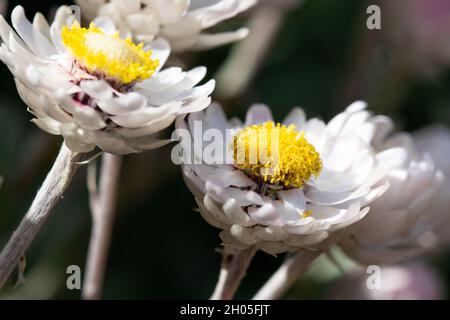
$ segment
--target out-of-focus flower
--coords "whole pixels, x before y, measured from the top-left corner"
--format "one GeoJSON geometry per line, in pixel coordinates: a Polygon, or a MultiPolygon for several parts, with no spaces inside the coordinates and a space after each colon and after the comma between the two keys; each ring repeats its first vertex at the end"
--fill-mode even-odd
{"type": "Polygon", "coordinates": [[[173,51],[178,52],[188,50],[201,50],[208,49],[242,39],[249,33],[245,27],[236,31],[212,34],[202,32],[207,29],[246,10],[255,4],[257,0],[215,0],[209,1],[195,0],[89,0],[77,0],[83,14],[89,21],[98,16],[110,17],[116,24],[121,35],[132,36],[138,41],[148,42],[159,36],[169,41],[173,51]]]}
{"type": "Polygon", "coordinates": [[[360,272],[352,274],[338,282],[331,290],[327,296],[328,299],[349,300],[438,300],[445,299],[445,289],[443,285],[444,281],[436,271],[428,265],[422,262],[415,262],[406,264],[394,266],[382,266],[381,268],[379,288],[375,288],[369,289],[367,281],[370,276],[364,272],[360,272]]]}
{"type": "Polygon", "coordinates": [[[379,3],[381,7],[382,15],[382,29],[384,38],[393,49],[393,56],[401,60],[403,64],[408,64],[412,71],[427,75],[432,75],[439,71],[447,69],[450,65],[450,47],[449,43],[450,35],[450,2],[447,0],[398,0],[394,1],[388,0],[381,0],[379,3]]]}
{"type": "Polygon", "coordinates": [[[377,160],[385,166],[389,173],[385,178],[391,185],[389,190],[371,205],[371,214],[365,218],[344,231],[345,236],[341,243],[342,248],[350,257],[363,264],[387,264],[400,262],[414,258],[430,249],[436,245],[436,238],[433,233],[439,220],[439,216],[430,206],[444,179],[442,172],[437,170],[430,156],[418,151],[411,136],[405,133],[400,133],[386,138],[391,131],[392,123],[386,118],[379,123],[378,136],[374,143],[374,147],[378,151],[377,160]]]}
{"type": "Polygon", "coordinates": [[[105,18],[97,20],[88,28],[81,28],[77,22],[69,24],[69,9],[61,6],[51,27],[40,13],[36,15],[32,24],[26,19],[23,8],[19,6],[13,10],[12,21],[15,31],[0,16],[0,33],[3,43],[0,52],[0,58],[7,65],[14,76],[19,94],[36,118],[32,121],[42,129],[52,134],[63,136],[68,147],[77,152],[89,152],[97,146],[105,151],[116,154],[127,154],[157,147],[167,142],[156,137],[159,131],[170,125],[178,115],[201,110],[209,105],[214,82],[211,81],[202,86],[195,87],[206,74],[205,68],[200,67],[184,73],[180,68],[170,68],[160,71],[169,54],[169,46],[165,40],[157,40],[144,48],[142,44],[136,45],[129,39],[124,40],[119,37],[112,22],[105,18]]]}
{"type": "MultiPolygon", "coordinates": [[[[237,249],[253,246],[272,254],[312,247],[326,239],[330,233],[348,226],[363,218],[369,210],[368,205],[387,190],[389,183],[385,179],[381,161],[392,161],[377,156],[370,145],[375,132],[376,119],[365,109],[366,105],[357,101],[327,124],[318,119],[307,120],[302,109],[297,108],[292,111],[282,124],[274,124],[269,108],[262,105],[255,105],[248,111],[245,124],[235,119],[228,121],[220,107],[214,104],[204,112],[192,114],[186,119],[177,119],[176,125],[179,136],[187,130],[193,134],[196,142],[196,127],[200,122],[205,133],[209,129],[220,130],[222,136],[230,135],[230,143],[225,143],[225,158],[232,161],[211,164],[197,160],[205,158],[200,154],[206,150],[195,146],[192,153],[188,139],[181,138],[185,158],[182,170],[187,185],[196,198],[202,216],[210,224],[223,230],[220,235],[225,246],[237,249]],[[197,162],[189,161],[187,154],[195,154],[197,162]]],[[[401,156],[402,152],[392,149],[391,157],[401,156]]]]}
{"type": "Polygon", "coordinates": [[[450,192],[450,162],[449,158],[450,154],[450,130],[443,126],[431,126],[423,129],[415,133],[414,136],[419,151],[428,153],[433,159],[437,168],[443,172],[446,178],[443,184],[439,189],[433,200],[424,211],[438,216],[440,222],[435,232],[438,238],[438,246],[448,247],[450,244],[450,192]]]}

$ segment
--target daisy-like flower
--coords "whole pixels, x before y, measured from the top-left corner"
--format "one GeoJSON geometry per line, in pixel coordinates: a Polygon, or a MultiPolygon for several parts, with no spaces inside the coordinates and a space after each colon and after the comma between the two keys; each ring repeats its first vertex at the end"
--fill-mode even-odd
{"type": "Polygon", "coordinates": [[[384,170],[371,144],[375,131],[375,125],[363,102],[356,102],[327,124],[318,119],[306,120],[304,112],[298,108],[294,109],[282,124],[274,123],[269,107],[261,105],[252,106],[247,114],[245,124],[235,119],[228,121],[220,107],[214,104],[204,112],[192,114],[186,119],[177,119],[176,125],[178,134],[182,139],[183,157],[182,171],[187,185],[195,197],[201,214],[208,223],[222,230],[221,239],[226,247],[239,250],[252,246],[271,254],[313,247],[327,238],[329,234],[353,224],[364,217],[369,211],[368,205],[388,188],[389,184],[384,178],[384,170]],[[205,149],[194,145],[194,161],[189,161],[188,156],[192,149],[183,132],[192,132],[196,141],[195,127],[200,122],[206,135],[208,129],[219,130],[225,137],[228,133],[230,142],[225,145],[226,159],[232,159],[225,164],[199,162],[205,149]]]}
{"type": "Polygon", "coordinates": [[[67,146],[76,152],[89,152],[97,146],[107,152],[118,154],[132,153],[160,146],[168,141],[156,138],[159,131],[169,126],[178,115],[201,110],[209,106],[214,81],[195,87],[205,75],[207,69],[200,67],[184,73],[179,67],[161,70],[170,52],[168,43],[163,40],[157,40],[146,46],[134,44],[131,40],[119,37],[112,22],[105,18],[93,22],[89,28],[83,28],[73,19],[67,7],[59,7],[54,21],[50,26],[41,14],[36,14],[32,24],[27,20],[22,7],[18,6],[13,10],[11,19],[14,31],[0,15],[0,35],[3,42],[0,52],[0,58],[8,67],[14,76],[19,94],[35,117],[34,123],[49,133],[63,136],[67,146]]]}
{"type": "Polygon", "coordinates": [[[159,36],[169,41],[173,51],[178,52],[188,50],[203,50],[240,40],[248,34],[246,27],[235,31],[212,34],[202,32],[207,29],[246,10],[255,4],[257,0],[151,0],[77,0],[76,3],[80,6],[82,15],[91,20],[97,16],[103,16],[111,18],[116,24],[121,34],[134,37],[138,41],[148,42],[159,36]]]}
{"type": "Polygon", "coordinates": [[[393,125],[388,118],[380,118],[378,125],[378,137],[374,142],[374,147],[379,152],[377,156],[380,162],[384,164],[389,174],[384,178],[390,182],[391,188],[371,205],[371,214],[345,231],[345,236],[341,242],[341,246],[350,257],[363,264],[384,264],[401,262],[417,257],[436,245],[436,238],[433,231],[441,221],[437,213],[433,208],[433,202],[443,181],[443,173],[437,170],[431,157],[427,154],[418,151],[411,136],[406,133],[400,133],[387,137],[391,132],[393,125]]]}

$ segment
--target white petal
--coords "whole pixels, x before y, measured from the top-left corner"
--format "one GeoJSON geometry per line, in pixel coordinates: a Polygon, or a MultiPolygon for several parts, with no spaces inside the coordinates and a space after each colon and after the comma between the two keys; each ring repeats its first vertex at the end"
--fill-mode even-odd
{"type": "Polygon", "coordinates": [[[272,113],[269,107],[265,105],[261,104],[253,104],[247,112],[246,116],[245,125],[246,126],[263,123],[269,121],[273,121],[273,118],[272,113]]]}

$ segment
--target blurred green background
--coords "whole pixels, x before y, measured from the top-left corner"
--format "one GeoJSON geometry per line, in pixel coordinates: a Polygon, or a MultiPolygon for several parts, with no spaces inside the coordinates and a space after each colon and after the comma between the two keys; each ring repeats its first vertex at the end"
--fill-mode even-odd
{"type": "MultiPolygon", "coordinates": [[[[301,105],[309,116],[318,116],[327,120],[358,98],[367,100],[372,110],[394,116],[400,129],[411,131],[435,122],[450,125],[450,73],[446,65],[440,65],[437,72],[431,76],[415,72],[415,66],[382,41],[384,31],[368,31],[366,27],[366,7],[371,3],[360,0],[306,0],[304,4],[286,13],[279,33],[257,73],[243,94],[230,98],[216,97],[225,107],[229,115],[243,117],[248,106],[255,102],[263,102],[271,106],[276,119],[281,120],[293,106],[301,105]]],[[[103,296],[108,299],[181,298],[204,299],[210,296],[216,282],[220,265],[220,256],[215,250],[220,244],[217,230],[207,225],[195,211],[195,201],[183,182],[179,168],[170,162],[171,145],[162,149],[125,157],[122,175],[119,202],[103,296]]],[[[26,211],[57,153],[62,138],[46,134],[30,123],[31,116],[18,96],[10,71],[2,64],[0,68],[0,174],[4,179],[0,192],[0,246],[4,244],[26,211]]],[[[52,298],[79,299],[80,292],[66,289],[66,268],[70,265],[84,266],[90,231],[90,216],[85,179],[87,169],[83,168],[78,172],[72,185],[54,211],[27,253],[26,284],[13,289],[15,276],[0,294],[0,298],[48,299],[52,298]]],[[[258,253],[238,294],[237,298],[250,298],[281,262],[283,257],[275,258],[262,253],[258,253]]],[[[286,298],[322,298],[328,287],[340,274],[329,265],[317,270],[323,273],[306,278],[290,291],[286,298]]],[[[228,56],[232,47],[226,46],[211,51],[186,55],[187,66],[205,65],[209,68],[208,76],[213,78],[228,56]]],[[[44,0],[39,1],[9,1],[9,15],[14,5],[23,4],[29,19],[37,11],[47,14],[58,5],[69,2],[44,0]]],[[[449,276],[449,254],[444,254],[430,261],[446,280],[449,276]]],[[[237,18],[222,28],[233,28],[245,23],[248,14],[237,18]]]]}

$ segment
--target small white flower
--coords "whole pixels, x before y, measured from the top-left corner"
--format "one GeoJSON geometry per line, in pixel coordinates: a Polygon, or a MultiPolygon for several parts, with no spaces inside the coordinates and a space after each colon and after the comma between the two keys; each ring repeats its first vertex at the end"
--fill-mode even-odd
{"type": "MultiPolygon", "coordinates": [[[[262,250],[272,254],[304,248],[313,247],[327,238],[329,234],[353,224],[364,217],[369,211],[368,205],[386,191],[390,183],[384,179],[384,170],[371,145],[375,132],[376,122],[365,109],[366,105],[361,102],[356,102],[327,124],[318,119],[307,120],[302,109],[295,108],[282,124],[274,124],[269,108],[262,105],[255,105],[249,110],[244,124],[235,119],[228,121],[220,107],[214,104],[204,112],[192,114],[186,119],[177,119],[176,126],[179,133],[183,129],[192,132],[196,122],[201,120],[203,129],[217,128],[225,135],[225,131],[231,129],[233,139],[226,149],[228,159],[234,159],[232,164],[190,164],[185,162],[182,166],[185,182],[195,197],[203,217],[208,223],[222,230],[221,237],[225,246],[240,249],[253,245],[262,250]],[[253,150],[274,150],[273,145],[267,144],[267,137],[277,136],[278,153],[268,151],[269,157],[260,157],[254,162],[248,161],[253,150]],[[236,155],[245,150],[244,162],[236,155]]],[[[193,148],[184,139],[183,146],[185,151],[193,148]]],[[[198,160],[202,155],[194,148],[198,160]]]]}
{"type": "Polygon", "coordinates": [[[379,136],[374,145],[379,152],[377,156],[380,162],[385,166],[389,173],[385,179],[390,181],[391,188],[371,205],[371,214],[344,232],[347,234],[341,244],[348,255],[357,261],[366,264],[383,264],[394,263],[411,259],[425,252],[435,245],[436,240],[433,232],[439,221],[439,217],[434,210],[432,202],[440,188],[443,178],[442,173],[436,169],[432,159],[429,155],[418,151],[411,136],[405,133],[400,133],[386,138],[392,129],[392,124],[386,117],[385,121],[379,123],[378,132],[379,136]]]}
{"type": "Polygon", "coordinates": [[[169,46],[165,40],[156,40],[144,48],[142,44],[136,45],[129,39],[124,40],[119,37],[112,22],[104,18],[95,22],[88,28],[82,28],[76,23],[67,26],[69,15],[67,7],[59,7],[55,20],[50,27],[42,15],[36,14],[32,24],[27,20],[22,7],[18,6],[12,11],[12,22],[15,32],[0,15],[0,35],[3,41],[0,52],[0,58],[7,65],[14,76],[19,94],[35,116],[34,123],[49,133],[63,136],[68,147],[77,152],[89,152],[97,146],[108,152],[118,154],[127,154],[157,147],[167,142],[156,137],[159,131],[169,126],[178,115],[201,110],[208,106],[214,85],[214,80],[202,86],[195,87],[205,75],[206,70],[203,66],[184,73],[180,68],[170,68],[160,71],[169,54],[169,46]]]}
{"type": "Polygon", "coordinates": [[[75,1],[81,8],[82,15],[86,16],[90,20],[97,16],[110,17],[116,24],[121,34],[131,35],[138,41],[148,42],[159,36],[169,41],[173,51],[178,52],[186,50],[202,50],[215,47],[242,39],[247,35],[248,31],[245,27],[236,31],[211,34],[202,31],[209,28],[246,10],[255,4],[257,0],[212,0],[208,1],[200,0],[83,0],[75,1]]]}

